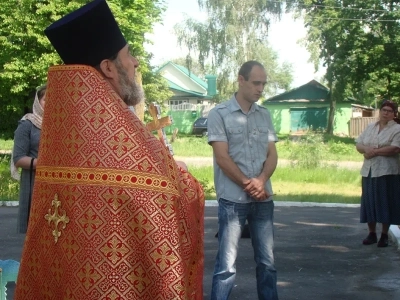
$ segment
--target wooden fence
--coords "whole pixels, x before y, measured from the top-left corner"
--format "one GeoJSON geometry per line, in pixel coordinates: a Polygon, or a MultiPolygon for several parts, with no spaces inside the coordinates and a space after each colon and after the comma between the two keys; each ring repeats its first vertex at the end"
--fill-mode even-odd
{"type": "Polygon", "coordinates": [[[354,137],[354,138],[358,137],[367,126],[369,124],[378,120],[377,117],[359,117],[355,118],[352,118],[350,119],[349,130],[350,137],[354,137]]]}

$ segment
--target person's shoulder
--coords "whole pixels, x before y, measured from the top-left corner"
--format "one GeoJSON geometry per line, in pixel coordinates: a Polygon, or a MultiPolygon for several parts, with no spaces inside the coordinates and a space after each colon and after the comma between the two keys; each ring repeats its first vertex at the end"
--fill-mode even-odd
{"type": "Polygon", "coordinates": [[[378,125],[378,121],[370,123],[369,123],[366,128],[366,129],[370,129],[378,125]]]}
{"type": "Polygon", "coordinates": [[[33,125],[33,124],[30,120],[26,119],[22,120],[19,120],[18,123],[18,127],[21,128],[30,129],[33,125]]]}
{"type": "Polygon", "coordinates": [[[229,105],[229,101],[225,101],[225,102],[220,103],[215,106],[210,110],[210,114],[217,113],[219,113],[224,110],[228,109],[229,105]]]}
{"type": "Polygon", "coordinates": [[[254,104],[257,105],[257,106],[261,112],[265,113],[269,113],[269,111],[267,107],[260,105],[256,103],[254,104]]]}

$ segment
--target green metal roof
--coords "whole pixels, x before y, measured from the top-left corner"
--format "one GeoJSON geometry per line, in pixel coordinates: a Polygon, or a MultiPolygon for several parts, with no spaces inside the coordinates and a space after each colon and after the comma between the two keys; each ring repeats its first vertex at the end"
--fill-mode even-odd
{"type": "MultiPolygon", "coordinates": [[[[293,89],[289,91],[275,96],[265,100],[262,105],[274,104],[285,103],[293,103],[291,104],[300,103],[328,103],[328,98],[329,92],[328,88],[321,84],[315,80],[313,80],[299,87],[293,89]]],[[[341,102],[346,103],[357,103],[361,104],[360,101],[351,97],[346,98],[341,100],[341,102]]]]}
{"type": "Polygon", "coordinates": [[[181,71],[198,84],[207,90],[207,86],[208,86],[206,82],[202,80],[191,72],[186,68],[184,66],[178,65],[172,62],[170,63],[173,65],[181,71]]]}
{"type": "Polygon", "coordinates": [[[316,81],[314,79],[308,83],[284,93],[275,96],[265,100],[263,103],[264,104],[280,102],[297,102],[296,100],[301,100],[299,102],[327,102],[327,99],[329,92],[328,88],[316,81]]]}
{"type": "Polygon", "coordinates": [[[167,79],[165,80],[168,82],[169,88],[175,90],[189,94],[186,96],[193,97],[197,97],[206,98],[207,96],[203,95],[205,94],[200,93],[190,90],[185,89],[176,84],[171,81],[167,79]]]}
{"type": "Polygon", "coordinates": [[[208,85],[207,84],[206,82],[198,77],[183,66],[176,64],[170,61],[160,67],[156,72],[160,72],[166,65],[170,64],[183,73],[188,77],[194,81],[196,83],[202,87],[207,90],[208,85]]]}

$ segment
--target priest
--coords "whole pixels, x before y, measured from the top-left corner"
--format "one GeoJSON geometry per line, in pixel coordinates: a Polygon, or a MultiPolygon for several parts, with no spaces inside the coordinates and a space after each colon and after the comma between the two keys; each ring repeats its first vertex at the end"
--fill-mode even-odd
{"type": "Polygon", "coordinates": [[[162,143],[154,137],[128,107],[143,100],[143,90],[134,80],[139,61],[131,55],[130,49],[105,0],[95,0],[46,27],[45,33],[65,64],[49,68],[46,102],[29,224],[19,272],[15,295],[16,300],[61,299],[97,300],[102,299],[203,299],[202,281],[203,277],[203,246],[204,194],[199,182],[179,164],[174,159],[162,143]]]}

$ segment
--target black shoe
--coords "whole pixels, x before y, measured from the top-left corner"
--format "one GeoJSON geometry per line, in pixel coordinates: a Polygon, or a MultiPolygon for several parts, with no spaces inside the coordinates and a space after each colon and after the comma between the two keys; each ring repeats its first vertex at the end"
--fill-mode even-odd
{"type": "Polygon", "coordinates": [[[376,243],[377,243],[377,236],[375,232],[370,232],[367,237],[363,240],[363,244],[366,245],[370,245],[376,243]]]}
{"type": "Polygon", "coordinates": [[[388,245],[388,235],[383,233],[382,233],[379,241],[377,245],[377,247],[387,247],[388,245]]]}

